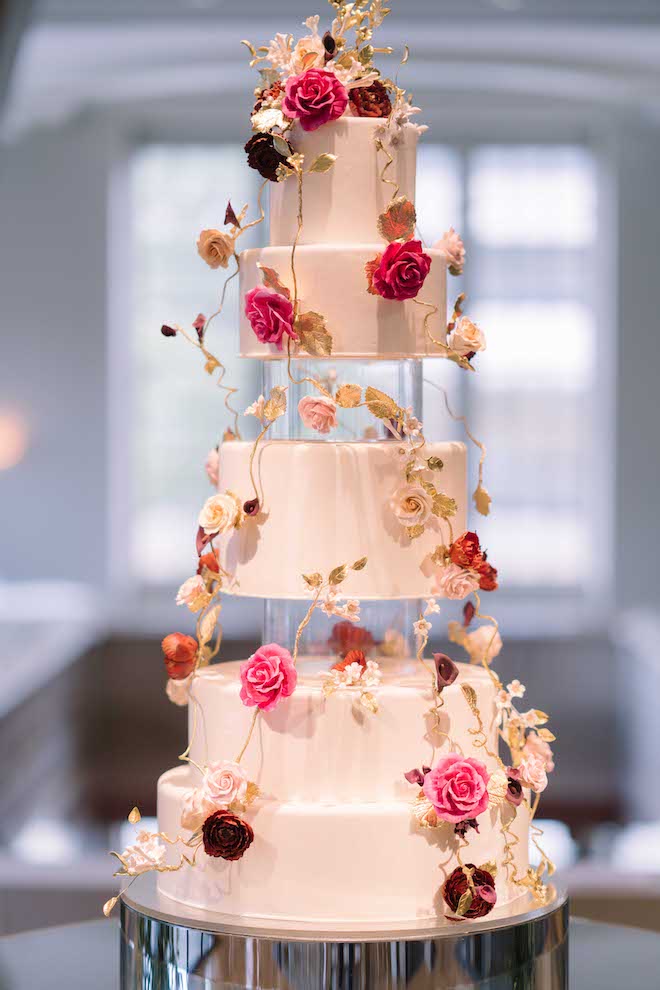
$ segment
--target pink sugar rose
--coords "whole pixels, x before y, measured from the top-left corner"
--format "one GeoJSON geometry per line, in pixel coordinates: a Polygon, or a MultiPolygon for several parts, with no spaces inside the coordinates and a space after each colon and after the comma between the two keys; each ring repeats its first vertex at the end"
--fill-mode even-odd
{"type": "Polygon", "coordinates": [[[305,396],[299,401],[298,410],[304,425],[322,434],[327,434],[337,426],[336,405],[333,400],[322,396],[305,396]]]}
{"type": "Polygon", "coordinates": [[[545,768],[547,772],[552,772],[555,768],[553,752],[549,744],[539,736],[536,731],[531,731],[527,736],[523,750],[523,756],[536,755],[542,758],[545,764],[545,768]]]}
{"type": "Polygon", "coordinates": [[[484,764],[473,758],[466,758],[456,753],[451,753],[440,758],[436,766],[424,778],[423,791],[441,819],[453,823],[458,823],[478,816],[488,808],[489,798],[487,787],[490,776],[484,764]]]}
{"type": "Polygon", "coordinates": [[[479,588],[479,576],[473,571],[464,569],[452,562],[438,569],[435,583],[432,589],[433,594],[453,600],[462,600],[479,588]]]}
{"type": "Polygon", "coordinates": [[[523,759],[517,768],[519,773],[519,778],[522,784],[537,793],[541,793],[547,786],[548,782],[546,764],[544,757],[535,753],[529,753],[523,759]]]}
{"type": "Polygon", "coordinates": [[[394,242],[390,243],[381,256],[368,268],[370,280],[369,291],[387,299],[400,301],[415,298],[421,289],[431,267],[431,258],[423,251],[421,241],[411,240],[404,243],[394,242]]]}
{"type": "Polygon", "coordinates": [[[275,344],[278,350],[282,350],[282,341],[285,333],[295,340],[299,339],[293,329],[293,305],[290,300],[280,293],[263,287],[256,287],[245,296],[245,313],[251,327],[260,342],[270,344],[275,344]]]}
{"type": "Polygon", "coordinates": [[[290,696],[295,688],[297,680],[297,673],[289,651],[276,644],[268,644],[261,647],[246,661],[240,667],[241,688],[240,697],[244,705],[251,707],[257,706],[261,711],[270,711],[284,698],[290,696]]]}
{"type": "Polygon", "coordinates": [[[333,72],[323,69],[311,68],[299,75],[290,77],[287,81],[282,109],[285,115],[298,120],[304,131],[312,131],[329,122],[340,118],[348,106],[348,94],[346,89],[333,72]]]}

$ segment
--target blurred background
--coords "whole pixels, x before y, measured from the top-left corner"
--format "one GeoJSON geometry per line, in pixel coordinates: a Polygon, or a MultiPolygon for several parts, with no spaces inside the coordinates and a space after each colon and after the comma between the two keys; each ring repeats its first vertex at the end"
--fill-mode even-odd
{"type": "MultiPolygon", "coordinates": [[[[213,312],[220,283],[197,256],[194,243],[201,227],[221,226],[228,197],[238,208],[257,192],[243,154],[255,81],[241,37],[260,44],[317,12],[330,21],[331,7],[297,0],[3,0],[0,5],[0,732],[0,930],[11,931],[94,916],[114,888],[106,848],[122,844],[119,824],[134,804],[154,815],[156,778],[184,747],[185,715],[166,701],[159,640],[173,628],[189,632],[190,622],[173,603],[177,586],[194,568],[191,528],[208,488],[203,459],[228,425],[218,391],[202,372],[196,350],[159,336],[162,322],[190,324],[198,312],[213,312]]],[[[378,43],[411,46],[411,61],[398,72],[430,126],[420,149],[417,202],[421,232],[430,244],[451,224],[464,236],[468,253],[466,276],[450,285],[469,294],[469,314],[483,324],[490,344],[473,377],[441,362],[427,362],[424,425],[430,439],[455,435],[434,383],[448,386],[454,404],[490,449],[486,479],[496,510],[480,531],[503,580],[488,604],[501,621],[505,648],[497,667],[504,680],[519,675],[531,703],[551,713],[557,768],[541,806],[547,843],[573,893],[576,913],[660,929],[660,718],[657,500],[660,489],[658,251],[660,240],[660,5],[651,0],[395,0],[378,43]]],[[[237,297],[231,295],[212,342],[248,405],[258,391],[259,367],[237,358],[237,297]]],[[[262,604],[246,600],[225,606],[225,658],[237,658],[255,647],[262,620],[262,604]]]]}

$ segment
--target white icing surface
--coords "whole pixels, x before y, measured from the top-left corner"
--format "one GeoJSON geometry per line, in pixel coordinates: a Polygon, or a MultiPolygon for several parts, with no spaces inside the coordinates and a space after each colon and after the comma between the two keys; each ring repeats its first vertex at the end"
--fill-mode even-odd
{"type": "MultiPolygon", "coordinates": [[[[189,906],[247,918],[288,919],[314,923],[396,922],[443,917],[445,909],[440,892],[446,875],[455,868],[457,843],[450,826],[422,831],[412,821],[410,803],[402,800],[343,804],[305,803],[262,800],[244,815],[254,829],[255,840],[241,859],[232,863],[209,857],[200,850],[195,867],[158,875],[158,886],[162,893],[189,906]]],[[[161,776],[158,788],[158,828],[172,835],[180,834],[180,813],[187,789],[197,781],[186,767],[178,767],[161,776]]],[[[493,859],[502,862],[504,847],[497,810],[492,809],[480,816],[480,833],[469,832],[469,849],[464,851],[465,862],[478,865],[493,859]]],[[[513,850],[515,870],[522,876],[527,868],[528,813],[521,805],[512,830],[520,840],[513,850]]],[[[522,895],[522,889],[509,882],[502,868],[495,879],[500,909],[522,895]]],[[[365,776],[370,772],[367,757],[363,761],[365,776]]],[[[167,854],[172,863],[178,858],[171,849],[167,854]]]]}
{"type": "MultiPolygon", "coordinates": [[[[371,242],[309,245],[297,248],[295,262],[301,312],[312,311],[322,314],[333,339],[332,359],[350,358],[385,359],[441,355],[441,350],[428,340],[424,327],[424,318],[430,310],[412,300],[402,301],[388,300],[368,292],[365,265],[383,251],[385,246],[372,238],[371,242]]],[[[263,283],[257,264],[275,269],[289,289],[293,288],[290,247],[268,247],[243,251],[240,257],[240,352],[243,357],[264,358],[281,358],[286,355],[286,340],[283,353],[273,345],[260,343],[245,316],[244,295],[263,283]]],[[[431,269],[417,298],[438,307],[438,312],[429,322],[429,329],[434,338],[444,342],[446,337],[447,273],[445,256],[437,250],[425,249],[432,260],[431,269]]]]}
{"type": "MultiPolygon", "coordinates": [[[[241,529],[218,539],[223,566],[239,581],[238,595],[266,598],[310,598],[301,574],[319,571],[325,575],[336,566],[366,556],[369,562],[361,572],[351,572],[342,590],[350,597],[369,599],[426,597],[432,585],[428,556],[438,544],[449,541],[447,522],[431,516],[424,534],[412,541],[388,504],[392,494],[405,480],[397,441],[355,443],[272,441],[259,444],[253,467],[258,489],[265,495],[260,515],[247,519],[241,529]]],[[[426,443],[425,456],[438,456],[445,464],[440,472],[426,472],[426,478],[457,502],[458,510],[452,521],[454,535],[466,529],[466,449],[463,443],[426,443]]],[[[248,468],[253,444],[236,441],[221,444],[221,488],[237,493],[241,500],[253,497],[248,468]]]]}
{"type": "MultiPolygon", "coordinates": [[[[378,239],[377,218],[385,210],[396,191],[395,186],[382,181],[380,177],[388,156],[377,152],[375,140],[377,130],[384,122],[380,119],[346,117],[307,133],[295,124],[290,139],[295,151],[304,154],[307,169],[320,154],[327,153],[337,155],[337,161],[328,173],[304,175],[303,184],[303,228],[298,244],[368,242],[378,239]]],[[[297,230],[298,192],[295,177],[281,183],[270,183],[270,244],[275,245],[289,245],[293,243],[297,230]]],[[[406,127],[386,176],[399,185],[399,194],[415,202],[415,189],[417,132],[411,127],[406,127]]]]}
{"type": "MultiPolygon", "coordinates": [[[[463,751],[476,756],[469,730],[476,725],[459,685],[466,683],[474,688],[488,735],[488,749],[496,752],[495,709],[495,687],[483,667],[459,664],[459,680],[443,691],[438,727],[429,712],[435,706],[429,674],[415,658],[402,662],[378,657],[383,674],[381,686],[370,689],[380,708],[375,715],[359,707],[359,689],[342,690],[325,699],[319,672],[328,670],[333,662],[331,656],[316,660],[301,658],[298,663],[299,681],[291,697],[260,717],[254,735],[242,762],[250,779],[279,800],[346,804],[386,800],[409,800],[415,793],[403,774],[411,768],[431,764],[440,751],[463,751]]],[[[230,662],[203,669],[195,679],[192,691],[194,702],[189,708],[189,731],[192,742],[190,757],[199,765],[234,758],[249,729],[253,711],[239,701],[239,662],[230,662]]]]}

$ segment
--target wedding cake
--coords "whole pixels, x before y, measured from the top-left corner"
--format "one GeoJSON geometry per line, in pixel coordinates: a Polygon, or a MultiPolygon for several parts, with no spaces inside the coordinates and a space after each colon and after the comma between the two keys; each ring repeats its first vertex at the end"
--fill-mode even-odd
{"type": "Polygon", "coordinates": [[[314,926],[468,922],[494,912],[505,917],[522,898],[546,897],[545,875],[551,871],[534,818],[553,763],[547,714],[521,704],[526,689],[517,679],[503,685],[492,666],[503,646],[498,627],[481,600],[498,587],[498,576],[469,518],[470,511],[488,515],[491,500],[483,482],[485,448],[465,429],[480,452],[477,483],[469,504],[466,444],[426,438],[421,419],[422,359],[445,358],[470,375],[484,363],[485,333],[465,314],[462,294],[447,313],[447,278],[462,274],[465,251],[453,228],[431,247],[416,234],[415,187],[419,111],[405,91],[375,68],[376,56],[394,53],[374,46],[374,34],[388,12],[381,0],[332,1],[333,17],[308,17],[300,40],[280,33],[265,47],[247,46],[259,75],[246,158],[262,179],[253,219],[227,205],[224,227],[202,230],[197,249],[208,266],[240,276],[240,353],[263,364],[263,390],[238,418],[222,361],[212,348],[213,319],[200,314],[190,328],[166,323],[161,332],[199,347],[208,374],[217,380],[233,418],[220,446],[210,452],[206,469],[215,488],[199,511],[196,572],[180,588],[176,601],[196,616],[195,635],[173,632],[162,640],[169,700],[189,709],[189,743],[177,767],[163,774],[158,785],[158,832],[141,831],[118,857],[122,878],[156,870],[160,894],[172,903],[255,922],[300,922],[314,926]],[[265,599],[263,645],[241,662],[216,662],[221,652],[221,607],[230,608],[232,595],[265,599]],[[268,191],[269,246],[238,252],[240,236],[265,220],[268,191]],[[432,625],[446,614],[453,657],[429,650],[432,625]],[[239,421],[254,435],[243,441],[239,421]]]}

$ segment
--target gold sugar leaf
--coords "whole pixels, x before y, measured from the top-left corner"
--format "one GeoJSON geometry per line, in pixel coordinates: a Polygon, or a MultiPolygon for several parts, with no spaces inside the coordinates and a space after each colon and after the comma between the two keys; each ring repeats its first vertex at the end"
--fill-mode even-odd
{"type": "Polygon", "coordinates": [[[480,484],[473,494],[473,501],[477,510],[481,515],[486,516],[490,514],[491,497],[486,489],[480,484]]]}
{"type": "Polygon", "coordinates": [[[308,169],[308,173],[325,173],[332,169],[337,159],[336,155],[328,153],[325,153],[320,155],[316,158],[308,169]]]}
{"type": "Polygon", "coordinates": [[[119,896],[114,896],[105,902],[102,909],[105,917],[109,917],[117,903],[119,899],[119,896]]]}
{"type": "Polygon", "coordinates": [[[417,525],[406,528],[406,532],[410,539],[414,539],[420,536],[424,533],[425,529],[424,525],[417,524],[417,525]]]}
{"type": "Polygon", "coordinates": [[[472,905],[473,899],[472,891],[468,888],[461,896],[456,909],[456,914],[461,917],[464,917],[472,905]]]}
{"type": "Polygon", "coordinates": [[[279,275],[275,269],[265,266],[257,262],[257,266],[261,271],[262,281],[265,287],[270,288],[289,299],[291,295],[290,291],[281,281],[279,275]]]}
{"type": "Polygon", "coordinates": [[[134,825],[139,823],[141,820],[141,813],[136,805],[129,814],[127,819],[129,823],[134,825]]]}
{"type": "Polygon", "coordinates": [[[377,701],[371,693],[367,692],[363,692],[360,696],[360,704],[369,711],[374,714],[378,713],[379,707],[377,701]]]}
{"type": "Polygon", "coordinates": [[[426,462],[429,469],[434,470],[442,470],[444,467],[444,462],[438,456],[433,456],[428,458],[426,462]]]}
{"type": "Polygon", "coordinates": [[[201,646],[210,641],[213,635],[219,615],[222,609],[222,604],[217,604],[204,615],[199,625],[199,642],[201,646]]]}
{"type": "Polygon", "coordinates": [[[533,710],[536,717],[536,725],[543,725],[549,721],[549,715],[540,710],[533,710]]]}
{"type": "Polygon", "coordinates": [[[255,48],[252,43],[248,40],[243,39],[245,40],[241,40],[240,44],[244,45],[249,51],[252,57],[257,57],[257,52],[255,48]]]}
{"type": "Polygon", "coordinates": [[[433,497],[435,497],[438,493],[435,487],[432,483],[427,481],[421,480],[421,484],[424,489],[427,493],[433,497]]]}
{"type": "Polygon", "coordinates": [[[457,511],[457,504],[455,500],[443,493],[438,493],[433,497],[432,513],[437,516],[446,519],[453,517],[457,511]]]}
{"type": "Polygon", "coordinates": [[[295,319],[294,328],[300,339],[301,346],[308,354],[319,357],[329,357],[332,352],[333,339],[326,327],[324,318],[321,314],[311,311],[300,315],[295,319]]]}
{"type": "Polygon", "coordinates": [[[270,396],[264,407],[264,417],[272,422],[281,416],[286,412],[287,405],[286,394],[286,387],[282,386],[274,386],[271,390],[270,396]]]}
{"type": "Polygon", "coordinates": [[[410,52],[409,46],[406,44],[404,47],[404,53],[400,63],[401,65],[405,65],[409,60],[410,52]]]}
{"type": "Polygon", "coordinates": [[[334,568],[330,573],[328,579],[329,584],[335,586],[340,584],[347,578],[347,569],[346,565],[341,565],[334,568]]]}
{"type": "Polygon", "coordinates": [[[362,391],[360,386],[352,384],[346,384],[339,387],[335,396],[335,400],[340,407],[344,408],[355,408],[360,404],[362,391]]]}
{"type": "Polygon", "coordinates": [[[392,398],[379,390],[372,387],[368,386],[365,393],[365,399],[368,409],[375,417],[385,420],[398,419],[400,412],[400,408],[392,398]]]}
{"type": "Polygon", "coordinates": [[[461,684],[461,690],[471,709],[477,708],[477,697],[475,689],[471,685],[467,684],[461,684]]]}
{"type": "Polygon", "coordinates": [[[391,202],[387,210],[379,216],[377,224],[378,230],[382,237],[389,242],[410,239],[413,235],[416,223],[416,213],[414,205],[404,196],[400,196],[391,202]]]}
{"type": "Polygon", "coordinates": [[[539,738],[548,743],[552,742],[556,740],[556,736],[549,730],[541,727],[538,731],[539,738]]]}
{"type": "Polygon", "coordinates": [[[358,58],[362,65],[368,65],[372,62],[374,54],[374,49],[372,45],[366,45],[358,52],[358,58]]]}
{"type": "Polygon", "coordinates": [[[205,364],[204,369],[206,373],[211,374],[219,367],[219,361],[213,356],[209,355],[205,364]]]}
{"type": "Polygon", "coordinates": [[[497,865],[495,861],[489,861],[477,867],[480,870],[490,873],[493,878],[495,878],[497,873],[497,865]]]}
{"type": "Polygon", "coordinates": [[[259,795],[260,794],[260,790],[257,784],[251,781],[250,780],[247,784],[246,792],[244,800],[244,804],[247,806],[254,802],[259,795]]]}
{"type": "Polygon", "coordinates": [[[279,154],[287,158],[291,155],[291,149],[287,142],[279,135],[273,135],[273,143],[276,150],[279,154]]]}
{"type": "Polygon", "coordinates": [[[364,569],[367,563],[367,557],[362,557],[356,561],[351,565],[351,569],[355,571],[360,571],[364,569]]]}
{"type": "Polygon", "coordinates": [[[321,586],[323,582],[322,574],[316,572],[308,575],[304,574],[302,575],[303,579],[310,588],[317,588],[321,586]]]}

